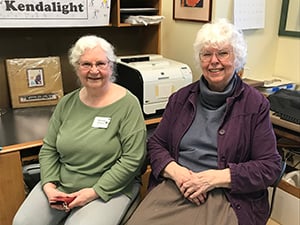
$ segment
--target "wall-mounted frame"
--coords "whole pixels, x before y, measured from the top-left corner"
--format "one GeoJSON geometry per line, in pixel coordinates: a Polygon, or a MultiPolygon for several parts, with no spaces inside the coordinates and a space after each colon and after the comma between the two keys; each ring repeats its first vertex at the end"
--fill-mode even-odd
{"type": "Polygon", "coordinates": [[[184,20],[193,21],[208,22],[211,20],[212,6],[212,0],[174,0],[173,3],[173,19],[176,20],[184,20]]]}
{"type": "Polygon", "coordinates": [[[285,36],[296,37],[300,38],[300,19],[299,21],[300,13],[299,9],[300,1],[300,0],[291,0],[293,1],[287,0],[282,0],[281,15],[280,17],[279,32],[278,34],[281,36],[285,36]]]}

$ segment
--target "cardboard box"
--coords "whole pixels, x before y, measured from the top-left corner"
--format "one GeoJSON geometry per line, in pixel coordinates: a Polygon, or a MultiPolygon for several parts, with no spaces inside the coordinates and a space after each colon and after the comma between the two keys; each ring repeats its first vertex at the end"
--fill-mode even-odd
{"type": "Polygon", "coordinates": [[[276,191],[274,205],[271,217],[272,219],[282,225],[299,225],[300,223],[300,188],[296,186],[290,184],[284,180],[281,180],[281,181],[278,186],[276,191]]]}
{"type": "Polygon", "coordinates": [[[40,58],[28,58],[6,59],[6,66],[10,93],[12,108],[19,108],[41,106],[56,105],[59,100],[63,95],[63,88],[61,74],[61,70],[60,61],[59,57],[44,57],[40,58]]]}

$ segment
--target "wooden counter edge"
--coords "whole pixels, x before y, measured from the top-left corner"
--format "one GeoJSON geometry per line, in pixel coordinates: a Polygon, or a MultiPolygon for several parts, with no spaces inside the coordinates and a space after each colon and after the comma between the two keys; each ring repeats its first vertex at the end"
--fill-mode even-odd
{"type": "Polygon", "coordinates": [[[156,117],[158,118],[146,119],[145,122],[146,125],[158,124],[161,120],[163,118],[159,117],[156,117]]]}
{"type": "Polygon", "coordinates": [[[41,140],[37,140],[35,141],[25,142],[23,143],[6,146],[3,146],[1,152],[0,150],[0,154],[3,154],[15,151],[19,151],[30,148],[42,146],[43,145],[43,141],[41,140]]]}
{"type": "Polygon", "coordinates": [[[299,200],[300,198],[300,188],[297,187],[292,185],[289,183],[283,180],[282,179],[278,185],[279,188],[298,198],[299,200]]]}

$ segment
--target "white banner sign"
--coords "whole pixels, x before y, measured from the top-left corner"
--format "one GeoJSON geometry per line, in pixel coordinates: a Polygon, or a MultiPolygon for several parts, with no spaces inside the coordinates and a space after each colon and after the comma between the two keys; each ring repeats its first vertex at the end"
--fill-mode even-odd
{"type": "Polygon", "coordinates": [[[0,27],[66,27],[99,26],[104,26],[109,24],[110,10],[110,0],[35,0],[0,0],[0,27]]]}

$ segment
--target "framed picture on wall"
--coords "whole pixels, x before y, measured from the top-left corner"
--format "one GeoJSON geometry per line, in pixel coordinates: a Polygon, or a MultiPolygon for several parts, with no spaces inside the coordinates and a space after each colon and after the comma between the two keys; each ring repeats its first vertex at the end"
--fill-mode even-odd
{"type": "Polygon", "coordinates": [[[193,21],[208,22],[211,20],[212,6],[212,0],[174,0],[173,3],[173,19],[176,20],[184,20],[193,21]]]}
{"type": "Polygon", "coordinates": [[[278,34],[281,36],[288,36],[293,37],[300,38],[300,29],[299,16],[300,16],[299,12],[300,0],[291,0],[293,1],[287,0],[283,0],[282,2],[280,19],[279,30],[278,34]]]}

